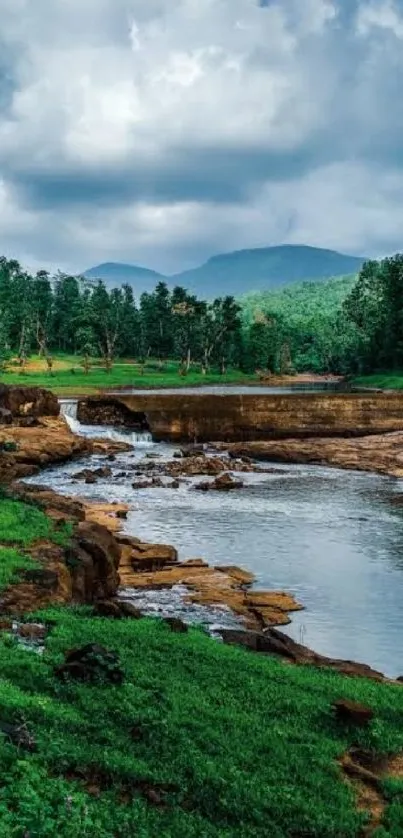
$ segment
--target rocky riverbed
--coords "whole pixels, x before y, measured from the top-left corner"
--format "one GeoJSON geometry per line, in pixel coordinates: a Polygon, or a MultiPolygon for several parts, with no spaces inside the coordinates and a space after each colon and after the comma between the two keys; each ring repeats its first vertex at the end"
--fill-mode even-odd
{"type": "MultiPolygon", "coordinates": [[[[21,413],[19,405],[18,416],[2,428],[3,451],[0,460],[0,471],[10,483],[13,478],[39,472],[43,467],[80,457],[78,468],[66,472],[67,483],[74,491],[74,499],[45,491],[43,484],[47,480],[54,485],[51,471],[40,475],[40,488],[19,486],[13,489],[25,497],[27,492],[33,502],[42,504],[50,516],[62,520],[72,520],[75,526],[91,525],[105,527],[119,547],[118,580],[109,572],[100,583],[95,599],[129,601],[134,608],[144,608],[149,614],[148,593],[161,591],[161,599],[168,590],[190,609],[218,609],[218,613],[235,615],[231,630],[250,629],[258,633],[289,624],[291,613],[300,611],[306,599],[280,590],[273,591],[254,586],[255,574],[229,560],[224,550],[221,562],[208,563],[204,557],[180,560],[175,547],[158,543],[158,539],[145,537],[144,528],[139,527],[140,537],[122,532],[131,504],[119,503],[119,488],[129,485],[142,496],[151,489],[160,509],[159,492],[163,488],[182,496],[184,490],[201,496],[207,494],[254,496],[253,480],[272,479],[281,485],[288,471],[272,465],[263,466],[254,461],[254,456],[276,461],[270,442],[227,446],[217,443],[215,452],[199,445],[186,447],[167,458],[158,455],[158,446],[146,449],[142,458],[132,457],[130,443],[121,438],[96,438],[94,431],[82,437],[72,432],[61,416],[30,414],[31,407],[21,413]],[[105,498],[104,484],[109,484],[112,503],[95,503],[93,499],[105,498]],[[16,450],[6,450],[10,443],[16,445],[16,450]],[[95,463],[90,457],[96,454],[95,463]]],[[[49,602],[90,601],[94,594],[94,570],[80,570],[79,576],[67,578],[64,559],[40,549],[36,555],[47,571],[41,580],[48,586],[45,592],[39,578],[24,581],[25,587],[8,594],[3,603],[13,612],[20,597],[25,609],[49,602]]],[[[379,451],[379,441],[373,437],[351,440],[334,440],[320,440],[324,452],[350,451],[344,458],[329,460],[333,465],[359,468],[361,463],[354,464],[352,451],[379,451]]],[[[312,462],[318,462],[318,453],[307,454],[307,441],[292,440],[288,458],[277,457],[284,462],[295,462],[298,450],[312,462]]],[[[399,463],[401,441],[398,434],[386,435],[389,454],[399,463]]],[[[385,472],[400,476],[398,464],[394,473],[384,459],[385,472]]],[[[278,452],[288,450],[288,443],[276,443],[278,452]]],[[[361,467],[370,469],[369,452],[361,467]]],[[[165,493],[167,509],[171,506],[170,495],[165,493]]],[[[327,655],[317,655],[316,659],[333,660],[327,655]]],[[[282,643],[291,644],[295,642],[289,637],[282,643]]],[[[396,506],[401,502],[396,494],[396,506]]],[[[258,641],[261,651],[265,645],[258,641]]],[[[323,456],[319,462],[328,462],[323,456]]]]}

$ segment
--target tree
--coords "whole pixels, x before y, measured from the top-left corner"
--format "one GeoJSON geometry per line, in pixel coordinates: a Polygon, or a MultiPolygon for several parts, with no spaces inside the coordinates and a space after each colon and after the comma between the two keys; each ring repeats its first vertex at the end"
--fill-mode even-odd
{"type": "Polygon", "coordinates": [[[53,364],[53,360],[49,349],[49,345],[52,339],[52,334],[51,330],[53,309],[53,298],[51,285],[48,272],[43,270],[37,272],[32,284],[32,310],[34,329],[34,333],[37,345],[39,356],[44,358],[47,364],[49,372],[52,373],[53,364]]]}
{"type": "Polygon", "coordinates": [[[103,282],[99,281],[93,291],[91,297],[92,319],[92,324],[97,343],[101,354],[104,360],[106,372],[110,372],[112,368],[115,355],[115,351],[119,341],[121,333],[123,318],[123,294],[121,289],[112,289],[109,294],[103,282]]]}
{"type": "Polygon", "coordinates": [[[223,374],[229,359],[233,359],[233,351],[236,344],[236,339],[239,335],[241,330],[240,312],[241,308],[230,295],[223,299],[219,297],[211,304],[206,307],[202,326],[203,350],[203,373],[207,371],[212,361],[216,361],[220,367],[223,374]]]}

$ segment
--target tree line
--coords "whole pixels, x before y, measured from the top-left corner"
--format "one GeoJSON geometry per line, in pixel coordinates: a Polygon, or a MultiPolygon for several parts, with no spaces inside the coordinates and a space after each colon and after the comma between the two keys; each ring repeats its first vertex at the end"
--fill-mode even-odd
{"type": "Polygon", "coordinates": [[[204,373],[214,366],[225,372],[227,365],[238,366],[241,362],[242,326],[240,316],[241,309],[232,296],[218,298],[211,303],[198,299],[179,286],[170,291],[164,282],[160,282],[152,293],[143,293],[136,302],[131,285],[108,289],[102,281],[95,281],[60,273],[53,277],[42,270],[33,275],[23,270],[18,262],[2,257],[0,261],[0,355],[4,362],[15,353],[23,369],[30,354],[37,353],[46,360],[49,370],[52,370],[54,353],[81,355],[84,368],[88,373],[93,356],[102,357],[106,371],[110,371],[116,357],[129,357],[144,363],[150,357],[162,362],[169,359],[177,359],[183,372],[187,373],[192,363],[198,363],[204,373]]]}
{"type": "Polygon", "coordinates": [[[16,356],[22,369],[31,354],[36,353],[45,359],[51,372],[55,353],[80,355],[84,370],[88,372],[94,357],[101,358],[106,370],[110,370],[116,357],[131,358],[144,365],[148,359],[157,359],[161,365],[168,360],[176,360],[183,375],[194,365],[204,372],[214,368],[224,372],[228,366],[240,368],[246,372],[289,373],[304,371],[345,374],[363,373],[383,369],[403,368],[403,254],[386,259],[364,263],[359,276],[319,282],[306,282],[275,291],[251,294],[239,301],[228,295],[209,302],[197,298],[179,285],[170,291],[164,282],[159,282],[152,293],[143,293],[137,301],[130,285],[108,289],[103,282],[59,273],[55,277],[44,271],[31,274],[23,270],[17,261],[0,257],[0,360],[3,364],[12,356],[16,356]]]}

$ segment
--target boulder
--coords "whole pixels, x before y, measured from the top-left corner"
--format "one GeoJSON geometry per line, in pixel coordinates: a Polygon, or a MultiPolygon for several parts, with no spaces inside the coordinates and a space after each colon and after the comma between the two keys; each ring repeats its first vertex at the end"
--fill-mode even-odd
{"type": "Polygon", "coordinates": [[[211,491],[217,491],[226,492],[243,488],[244,484],[242,481],[234,479],[232,475],[228,473],[224,473],[211,482],[207,481],[196,485],[195,490],[206,492],[211,491]]]}
{"type": "Polygon", "coordinates": [[[181,619],[173,617],[169,617],[171,618],[166,618],[162,621],[171,629],[172,632],[177,633],[188,633],[188,626],[181,619]]]}
{"type": "Polygon", "coordinates": [[[86,483],[93,483],[97,482],[97,478],[108,478],[112,476],[112,470],[109,466],[105,466],[94,469],[89,469],[87,468],[73,474],[73,478],[79,480],[85,480],[86,483]]]}
{"type": "Polygon", "coordinates": [[[94,613],[98,616],[103,617],[107,617],[115,619],[129,618],[136,619],[140,619],[142,616],[141,612],[131,603],[124,601],[116,600],[110,599],[112,600],[101,600],[96,602],[94,608],[94,613]]]}
{"type": "MultiPolygon", "coordinates": [[[[233,645],[242,645],[254,651],[278,655],[278,656],[292,661],[299,664],[307,664],[332,669],[348,676],[355,677],[364,677],[372,680],[383,681],[384,677],[382,673],[372,669],[367,665],[354,662],[329,658],[316,653],[309,648],[295,642],[289,636],[271,627],[262,632],[233,630],[221,630],[220,633],[224,642],[233,645]]],[[[272,595],[282,598],[286,595],[281,593],[272,595]]],[[[248,604],[251,609],[253,598],[248,604]]],[[[286,604],[284,600],[284,608],[286,604]]]]}
{"type": "Polygon", "coordinates": [[[117,653],[97,644],[88,644],[84,646],[70,651],[65,654],[65,659],[64,663],[55,669],[55,676],[63,680],[71,679],[91,683],[108,682],[115,685],[121,685],[124,680],[124,673],[117,653]]]}
{"type": "Polygon", "coordinates": [[[70,569],[73,579],[73,596],[76,600],[89,603],[97,599],[108,599],[116,594],[119,583],[118,569],[120,560],[120,547],[113,535],[105,526],[87,521],[78,523],[69,551],[70,559],[70,569]]]}
{"type": "Polygon", "coordinates": [[[0,407],[0,424],[3,425],[8,425],[12,424],[13,418],[13,416],[10,410],[4,407],[0,407]]]}
{"type": "Polygon", "coordinates": [[[332,704],[332,709],[334,710],[335,716],[340,722],[350,724],[361,727],[367,726],[374,719],[374,711],[370,708],[366,706],[348,699],[339,699],[332,704]]]}
{"type": "Polygon", "coordinates": [[[4,384],[0,384],[0,408],[10,412],[14,421],[17,422],[21,418],[29,416],[37,418],[40,417],[58,417],[60,412],[60,408],[57,397],[49,390],[42,388],[18,386],[9,386],[4,384]]]}

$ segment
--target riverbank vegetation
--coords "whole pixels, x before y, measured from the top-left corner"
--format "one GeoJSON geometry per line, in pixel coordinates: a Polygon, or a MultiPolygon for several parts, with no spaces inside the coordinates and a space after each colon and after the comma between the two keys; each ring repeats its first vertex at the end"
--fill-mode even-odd
{"type": "MultiPolygon", "coordinates": [[[[289,838],[306,835],[312,838],[359,837],[373,815],[358,805],[358,788],[346,781],[339,759],[354,745],[375,756],[397,754],[403,750],[403,734],[400,721],[403,710],[403,687],[343,676],[336,672],[286,664],[274,657],[255,654],[216,642],[197,629],[175,634],[166,622],[150,618],[113,620],[95,616],[91,607],[51,608],[24,619],[44,623],[48,630],[43,653],[18,643],[3,624],[0,634],[0,838],[25,835],[31,838],[76,838],[79,834],[91,838],[123,838],[161,836],[165,838],[289,838]],[[94,643],[117,653],[123,682],[110,684],[107,676],[84,682],[56,677],[68,650],[94,643]],[[331,704],[341,698],[360,702],[374,710],[374,720],[363,729],[337,721],[331,704]]],[[[44,513],[22,502],[9,499],[1,502],[0,538],[17,551],[41,537],[54,537],[54,526],[44,513]]],[[[403,828],[403,774],[386,772],[377,789],[384,825],[374,834],[381,838],[399,838],[403,828]]]]}
{"type": "Polygon", "coordinates": [[[33,544],[46,540],[61,545],[66,544],[69,536],[69,525],[57,529],[53,522],[40,510],[35,507],[7,497],[1,493],[0,498],[0,590],[18,579],[18,571],[30,569],[34,566],[28,551],[33,544]]]}
{"type": "Polygon", "coordinates": [[[168,386],[172,385],[239,381],[248,376],[305,372],[354,376],[403,368],[403,333],[401,328],[403,305],[403,257],[399,255],[379,262],[371,261],[364,265],[359,275],[318,282],[306,282],[273,292],[250,294],[238,300],[228,297],[208,302],[199,299],[180,286],[170,290],[164,282],[159,282],[153,293],[144,293],[136,300],[131,286],[108,289],[103,282],[59,274],[52,277],[43,270],[31,276],[16,261],[0,259],[0,363],[3,375],[11,382],[41,384],[51,381],[52,387],[76,389],[76,378],[83,378],[79,391],[108,386],[168,386]]]}

